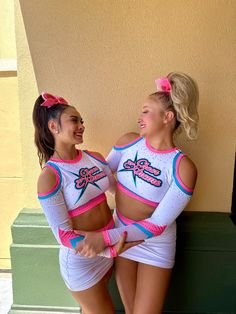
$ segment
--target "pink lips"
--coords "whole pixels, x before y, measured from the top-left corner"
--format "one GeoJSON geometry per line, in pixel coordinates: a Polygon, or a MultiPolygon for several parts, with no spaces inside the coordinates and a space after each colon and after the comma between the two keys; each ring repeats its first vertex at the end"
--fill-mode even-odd
{"type": "Polygon", "coordinates": [[[83,132],[77,132],[76,131],[75,136],[78,137],[82,138],[83,136],[83,132]]]}

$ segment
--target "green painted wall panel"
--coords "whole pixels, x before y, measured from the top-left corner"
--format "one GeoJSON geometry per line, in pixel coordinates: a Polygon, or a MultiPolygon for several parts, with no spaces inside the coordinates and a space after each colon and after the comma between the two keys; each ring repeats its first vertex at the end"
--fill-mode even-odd
{"type": "Polygon", "coordinates": [[[49,245],[57,245],[57,242],[52,233],[50,228],[45,217],[40,209],[23,209],[18,216],[14,222],[12,226],[12,237],[15,245],[16,244],[49,245]]]}
{"type": "Polygon", "coordinates": [[[236,252],[209,251],[203,251],[179,250],[176,259],[176,264],[174,269],[165,309],[169,311],[183,311],[201,313],[236,313],[236,300],[235,296],[236,286],[236,252]]]}
{"type": "Polygon", "coordinates": [[[13,275],[13,285],[14,303],[19,304],[34,305],[61,306],[77,306],[76,302],[70,297],[63,297],[68,295],[68,291],[60,275],[58,260],[58,248],[51,246],[41,246],[19,245],[13,245],[11,247],[11,251],[13,275]]]}

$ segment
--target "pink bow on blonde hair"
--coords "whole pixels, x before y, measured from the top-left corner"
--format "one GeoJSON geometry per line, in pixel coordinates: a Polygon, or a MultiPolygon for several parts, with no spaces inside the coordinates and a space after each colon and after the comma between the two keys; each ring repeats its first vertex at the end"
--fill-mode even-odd
{"type": "Polygon", "coordinates": [[[57,104],[61,104],[68,105],[68,103],[64,98],[57,96],[55,96],[51,94],[44,92],[43,91],[41,95],[44,100],[44,102],[40,105],[46,107],[50,107],[55,105],[57,104]]]}
{"type": "Polygon", "coordinates": [[[156,80],[155,81],[157,87],[157,91],[159,92],[163,92],[170,93],[171,89],[171,85],[169,79],[166,77],[162,77],[156,80]]]}

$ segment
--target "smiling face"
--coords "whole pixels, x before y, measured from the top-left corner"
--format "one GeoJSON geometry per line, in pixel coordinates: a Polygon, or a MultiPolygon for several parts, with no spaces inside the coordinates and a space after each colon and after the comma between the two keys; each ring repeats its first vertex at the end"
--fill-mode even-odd
{"type": "Polygon", "coordinates": [[[68,106],[63,112],[60,117],[60,121],[57,121],[53,120],[49,121],[49,127],[51,131],[54,135],[56,141],[59,141],[64,143],[65,144],[70,144],[72,145],[79,144],[83,143],[83,135],[85,127],[84,127],[82,118],[78,112],[74,107],[68,106]]]}
{"type": "Polygon", "coordinates": [[[162,130],[165,126],[166,122],[165,121],[165,116],[163,108],[160,102],[157,102],[150,98],[147,98],[147,99],[142,106],[141,113],[138,120],[138,123],[140,127],[140,135],[143,136],[148,136],[156,134],[162,130]]]}

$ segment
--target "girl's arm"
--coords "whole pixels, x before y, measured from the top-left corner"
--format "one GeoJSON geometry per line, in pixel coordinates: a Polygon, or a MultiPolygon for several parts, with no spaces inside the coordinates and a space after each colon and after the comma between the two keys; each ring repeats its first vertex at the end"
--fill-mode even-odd
{"type": "Polygon", "coordinates": [[[75,248],[78,242],[84,239],[84,237],[75,233],[72,228],[71,221],[68,215],[67,207],[66,205],[61,187],[61,176],[60,171],[55,168],[51,166],[47,165],[43,170],[38,180],[38,197],[41,205],[43,209],[45,215],[54,235],[58,242],[63,245],[70,248],[75,248]]]}

